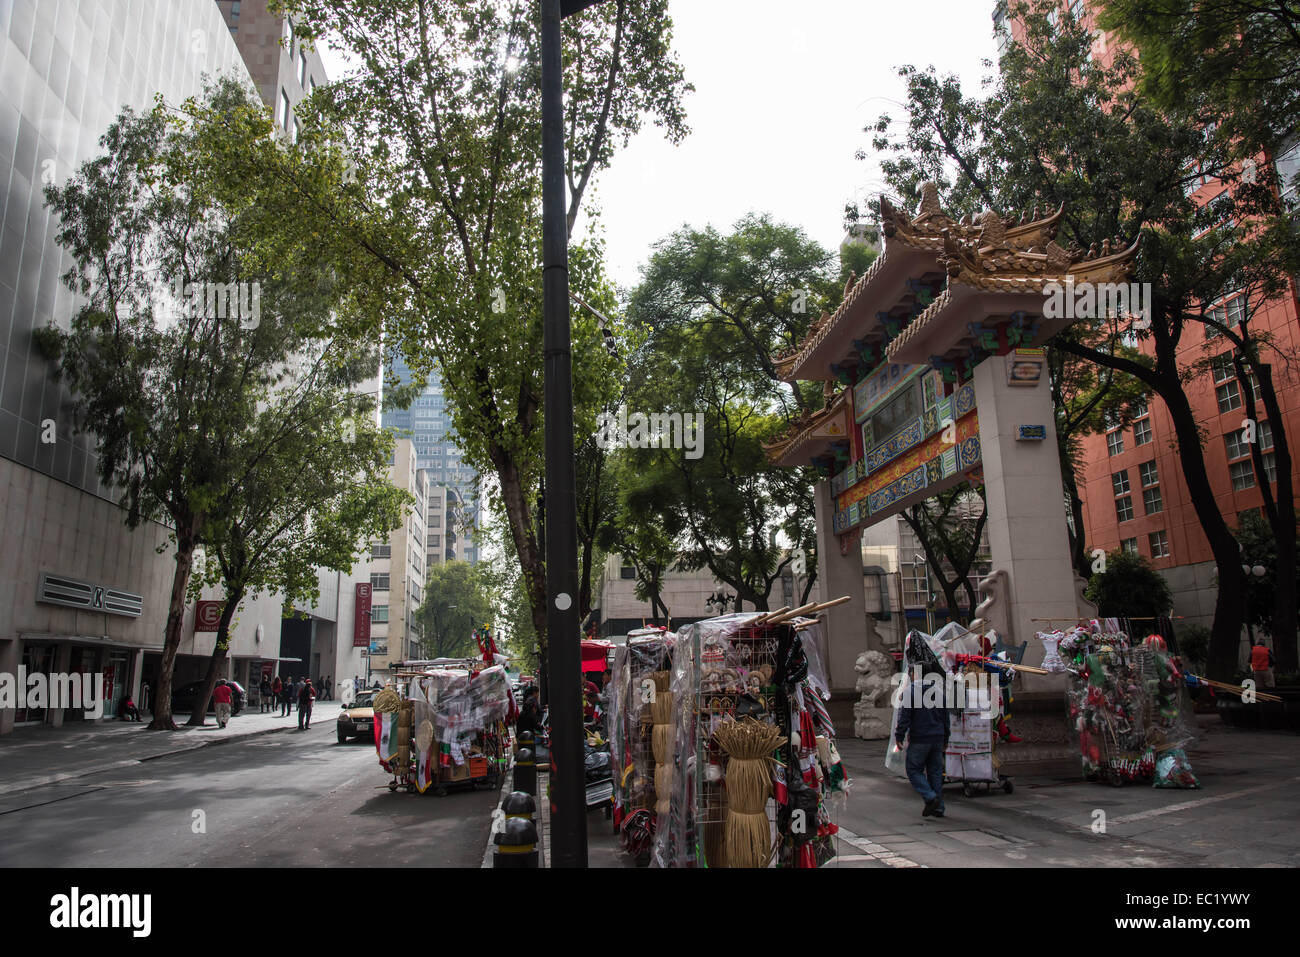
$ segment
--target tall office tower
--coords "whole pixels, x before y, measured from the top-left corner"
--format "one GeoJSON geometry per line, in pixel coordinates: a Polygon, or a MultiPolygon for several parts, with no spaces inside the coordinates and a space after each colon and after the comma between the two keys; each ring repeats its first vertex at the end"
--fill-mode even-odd
{"type": "MultiPolygon", "coordinates": [[[[478,519],[478,502],[475,496],[475,473],[462,459],[459,450],[448,437],[451,427],[451,414],[441,383],[435,375],[430,378],[419,395],[408,409],[385,411],[382,424],[396,431],[400,437],[410,438],[415,449],[418,467],[426,471],[432,491],[429,500],[427,517],[429,533],[428,564],[435,564],[448,560],[478,561],[478,547],[474,535],[478,519]]],[[[415,376],[401,355],[391,358],[391,370],[402,384],[414,382],[415,376]]]]}

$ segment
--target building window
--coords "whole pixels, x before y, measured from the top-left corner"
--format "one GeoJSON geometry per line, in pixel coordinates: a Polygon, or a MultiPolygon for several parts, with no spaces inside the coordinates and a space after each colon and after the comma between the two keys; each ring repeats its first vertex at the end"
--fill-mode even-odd
{"type": "Polygon", "coordinates": [[[929,583],[927,566],[921,563],[901,564],[902,577],[904,592],[904,605],[908,607],[925,607],[929,599],[929,583]]]}
{"type": "Polygon", "coordinates": [[[1275,162],[1276,169],[1279,177],[1279,189],[1284,203],[1292,208],[1300,204],[1300,185],[1297,181],[1297,177],[1300,173],[1300,136],[1288,143],[1284,144],[1275,162]]]}
{"type": "Polygon", "coordinates": [[[999,56],[1005,54],[1011,43],[1011,34],[1007,20],[1007,10],[1005,2],[999,2],[993,14],[994,27],[999,56]]]}
{"type": "Polygon", "coordinates": [[[300,45],[299,52],[299,84],[305,91],[307,87],[307,74],[308,66],[305,51],[300,45]]]}
{"type": "Polygon", "coordinates": [[[1138,466],[1141,483],[1144,488],[1157,485],[1159,480],[1157,467],[1155,461],[1143,463],[1138,466]]]}
{"type": "Polygon", "coordinates": [[[441,535],[438,533],[430,533],[429,538],[428,546],[432,548],[436,548],[441,546],[441,535]]]}
{"type": "Polygon", "coordinates": [[[1082,22],[1084,16],[1087,12],[1086,0],[1072,0],[1070,7],[1070,13],[1073,20],[1077,23],[1082,22]]]}
{"type": "MultiPolygon", "coordinates": [[[[1207,310],[1206,314],[1208,319],[1231,328],[1236,328],[1246,316],[1246,307],[1247,303],[1245,295],[1238,293],[1225,299],[1216,305],[1207,310]]],[[[1222,335],[1219,330],[1206,323],[1204,327],[1206,340],[1222,335]]]]}
{"type": "Polygon", "coordinates": [[[1138,554],[1137,538],[1122,539],[1120,545],[1122,551],[1129,554],[1138,554]]]}
{"type": "Polygon", "coordinates": [[[1234,491],[1241,491],[1256,486],[1252,464],[1249,459],[1229,464],[1229,473],[1234,491]]]}
{"type": "Polygon", "coordinates": [[[1267,421],[1260,421],[1257,427],[1257,439],[1261,449],[1268,449],[1273,447],[1273,440],[1271,432],[1271,423],[1267,421]]]}
{"type": "Polygon", "coordinates": [[[230,6],[230,22],[229,29],[231,33],[237,32],[241,5],[240,0],[233,0],[230,6]]]}
{"type": "Polygon", "coordinates": [[[1170,556],[1167,534],[1163,529],[1149,534],[1148,537],[1152,558],[1164,558],[1170,556]]]}
{"type": "Polygon", "coordinates": [[[372,544],[371,549],[371,559],[391,558],[391,544],[372,544]]]}
{"type": "Polygon", "coordinates": [[[1149,515],[1161,512],[1163,507],[1162,503],[1162,499],[1159,486],[1151,488],[1144,489],[1143,494],[1145,513],[1149,515]]]}
{"type": "Polygon", "coordinates": [[[1112,432],[1108,432],[1106,438],[1108,450],[1108,454],[1112,456],[1124,453],[1124,447],[1123,434],[1122,430],[1117,430],[1112,432]]]}
{"type": "Polygon", "coordinates": [[[370,577],[373,591],[387,591],[390,587],[390,573],[372,573],[370,577]]]}
{"type": "Polygon", "coordinates": [[[635,566],[624,564],[620,566],[620,580],[635,580],[636,576],[635,566]]]}
{"type": "Polygon", "coordinates": [[[290,113],[290,102],[286,92],[282,88],[279,101],[279,115],[278,120],[282,128],[287,131],[290,113]]]}
{"type": "Polygon", "coordinates": [[[1116,499],[1116,509],[1117,519],[1121,522],[1131,520],[1134,515],[1132,504],[1131,496],[1125,496],[1120,498],[1116,499]]]}
{"type": "Polygon", "coordinates": [[[387,623],[389,620],[389,605],[373,605],[371,612],[371,619],[372,623],[387,623]]]}
{"type": "Polygon", "coordinates": [[[1274,453],[1270,452],[1263,455],[1263,460],[1265,476],[1266,481],[1272,484],[1276,484],[1277,480],[1277,475],[1276,462],[1274,453]]]}
{"type": "Polygon", "coordinates": [[[1112,474],[1112,479],[1113,489],[1116,496],[1127,494],[1130,490],[1130,486],[1127,469],[1112,474]]]}
{"type": "Polygon", "coordinates": [[[1241,407],[1242,403],[1238,382],[1234,379],[1217,386],[1215,390],[1218,409],[1221,414],[1228,413],[1241,407]]]}
{"type": "Polygon", "coordinates": [[[1134,446],[1140,446],[1148,444],[1152,441],[1152,431],[1149,419],[1144,418],[1135,422],[1133,426],[1134,446]]]}

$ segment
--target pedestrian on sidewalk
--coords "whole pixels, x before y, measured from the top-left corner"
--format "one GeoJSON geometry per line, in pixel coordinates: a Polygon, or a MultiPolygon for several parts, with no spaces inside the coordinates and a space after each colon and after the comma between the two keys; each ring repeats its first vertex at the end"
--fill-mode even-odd
{"type": "Polygon", "coordinates": [[[312,705],[316,695],[310,679],[306,679],[302,684],[298,696],[299,730],[309,730],[312,710],[312,705]]]}
{"type": "Polygon", "coordinates": [[[913,787],[925,801],[921,816],[944,817],[945,811],[942,792],[946,751],[950,736],[949,714],[942,693],[935,702],[933,696],[922,694],[923,686],[930,682],[942,682],[942,676],[928,670],[921,681],[914,681],[904,690],[895,734],[896,750],[902,750],[906,738],[907,750],[905,762],[907,776],[913,787]],[[931,706],[924,704],[929,699],[931,706]]]}
{"type": "Polygon", "coordinates": [[[216,718],[219,728],[225,728],[231,718],[232,689],[225,679],[219,679],[216,687],[213,692],[213,699],[215,703],[216,718]]]}
{"type": "Polygon", "coordinates": [[[281,712],[280,716],[283,716],[283,684],[280,675],[276,674],[273,678],[271,684],[271,690],[273,703],[281,708],[281,712]]]}
{"type": "Polygon", "coordinates": [[[281,716],[289,716],[291,713],[292,701],[292,680],[290,676],[285,676],[282,685],[280,693],[281,716]]]}
{"type": "Polygon", "coordinates": [[[1275,659],[1272,653],[1260,638],[1251,649],[1250,659],[1253,678],[1257,688],[1273,687],[1275,659]]]}
{"type": "Polygon", "coordinates": [[[133,700],[132,696],[128,694],[122,706],[122,712],[121,716],[123,720],[134,721],[141,721],[140,713],[133,700]]]}
{"type": "Polygon", "coordinates": [[[323,682],[323,700],[329,701],[333,701],[332,692],[332,684],[330,676],[326,676],[323,682]]]}
{"type": "Polygon", "coordinates": [[[273,706],[273,690],[272,683],[269,676],[264,673],[261,678],[260,685],[260,713],[268,713],[273,706]]]}
{"type": "Polygon", "coordinates": [[[142,682],[141,691],[141,700],[139,705],[140,711],[149,711],[150,683],[146,680],[142,682]]]}

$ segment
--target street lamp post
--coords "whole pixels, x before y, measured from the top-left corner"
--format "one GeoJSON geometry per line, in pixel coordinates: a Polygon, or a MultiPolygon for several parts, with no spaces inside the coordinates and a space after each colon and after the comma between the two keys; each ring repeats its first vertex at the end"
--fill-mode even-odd
{"type": "Polygon", "coordinates": [[[561,18],[580,12],[598,0],[541,0],[541,47],[543,236],[545,469],[547,641],[551,709],[552,867],[587,867],[585,784],[584,780],[581,669],[577,604],[577,545],[568,267],[561,40],[561,18]]]}
{"type": "Polygon", "coordinates": [[[1261,578],[1266,574],[1265,566],[1242,564],[1242,570],[1247,579],[1243,590],[1244,612],[1250,646],[1255,647],[1255,637],[1249,611],[1249,599],[1250,577],[1261,578]]]}

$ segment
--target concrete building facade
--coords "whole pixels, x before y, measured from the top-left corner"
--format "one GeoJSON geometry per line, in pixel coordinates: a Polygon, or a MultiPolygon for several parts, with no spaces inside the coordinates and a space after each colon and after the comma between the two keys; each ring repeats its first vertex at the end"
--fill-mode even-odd
{"type": "MultiPolygon", "coordinates": [[[[301,48],[281,49],[284,23],[270,20],[264,0],[235,3],[204,0],[15,0],[0,4],[0,274],[0,515],[5,520],[0,562],[0,673],[98,672],[104,675],[109,717],[127,692],[144,705],[143,684],[155,684],[175,561],[167,527],[154,521],[128,530],[116,492],[99,482],[94,438],[75,431],[65,406],[69,397],[33,344],[32,331],[54,323],[66,329],[79,301],[59,280],[72,261],[54,240],[60,225],[44,204],[43,186],[64,182],[81,163],[99,154],[100,137],[124,106],[148,111],[157,92],[173,103],[202,92],[205,81],[225,74],[265,88],[260,73],[283,78],[289,62],[301,62],[301,48]],[[240,53],[259,48],[252,72],[240,53]]],[[[246,600],[233,625],[228,675],[248,684],[268,666],[301,675],[343,674],[361,656],[337,638],[338,622],[352,620],[350,576],[322,572],[322,593],[315,606],[282,630],[283,608],[278,595],[246,600]]],[[[190,605],[186,611],[173,686],[201,677],[215,641],[190,605]]],[[[71,710],[0,706],[0,735],[25,726],[85,719],[71,710]]],[[[318,57],[308,51],[307,86],[326,80],[318,57]]],[[[287,85],[291,106],[302,98],[302,86],[287,85]]]]}

